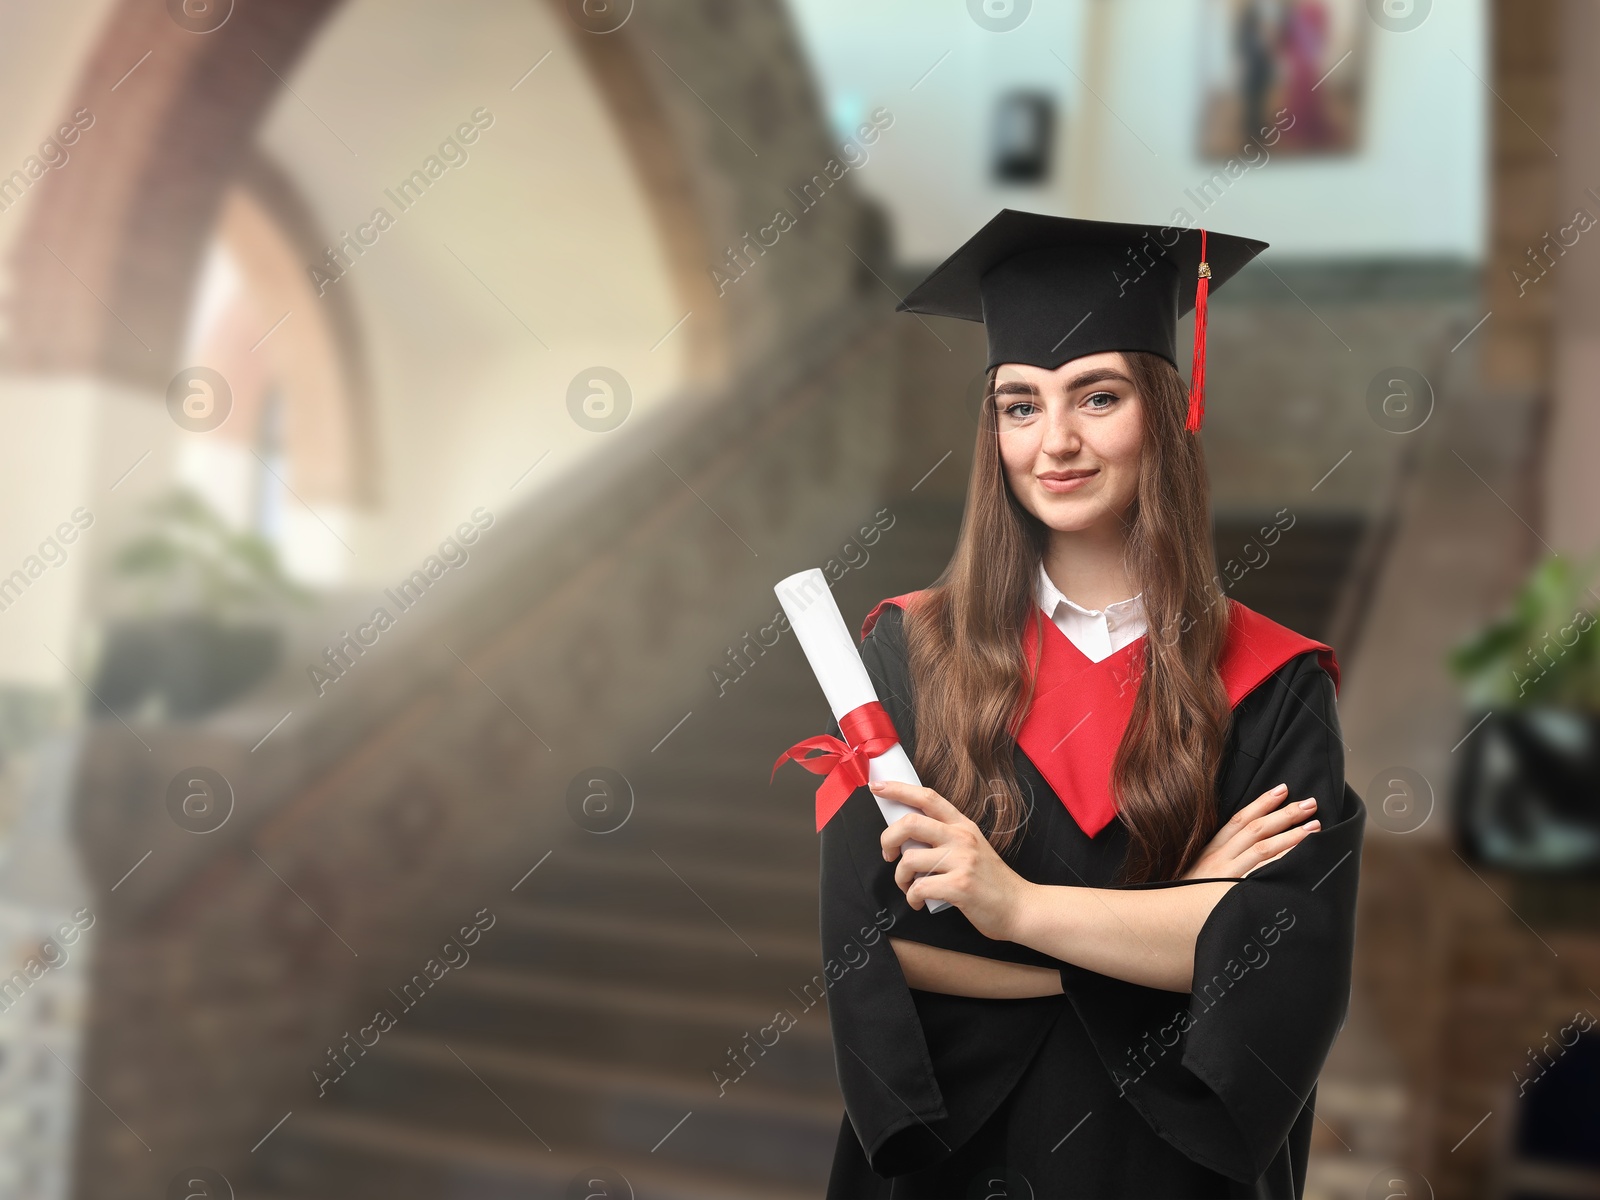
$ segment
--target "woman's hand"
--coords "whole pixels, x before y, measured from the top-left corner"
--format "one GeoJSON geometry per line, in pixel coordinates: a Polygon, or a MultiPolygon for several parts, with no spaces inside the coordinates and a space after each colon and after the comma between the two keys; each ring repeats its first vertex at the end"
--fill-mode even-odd
{"type": "Polygon", "coordinates": [[[894,877],[912,909],[921,909],[928,900],[943,899],[959,907],[977,931],[994,940],[1009,940],[1032,884],[1006,865],[975,823],[941,795],[929,788],[889,781],[870,782],[873,793],[920,810],[889,823],[880,839],[885,860],[900,859],[894,877]],[[901,848],[907,840],[927,842],[927,848],[901,848]]]}
{"type": "Polygon", "coordinates": [[[1315,798],[1279,807],[1287,796],[1287,786],[1280,784],[1243,807],[1220,829],[1195,864],[1179,878],[1243,878],[1257,867],[1280,857],[1321,826],[1315,819],[1296,825],[1316,811],[1315,798]]]}

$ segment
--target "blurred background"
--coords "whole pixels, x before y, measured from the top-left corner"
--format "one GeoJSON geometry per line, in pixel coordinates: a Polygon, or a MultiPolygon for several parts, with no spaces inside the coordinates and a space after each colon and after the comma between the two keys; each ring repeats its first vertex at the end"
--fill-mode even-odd
{"type": "Polygon", "coordinates": [[[493,0],[451,5],[405,0],[86,0],[70,6],[3,2],[0,35],[0,1196],[819,1197],[842,1114],[823,1000],[811,775],[770,764],[829,715],[771,591],[788,573],[822,565],[853,628],[876,600],[931,583],[953,548],[972,450],[984,345],[981,326],[892,313],[897,298],[1000,208],[1221,229],[1272,244],[1213,301],[1205,429],[1221,580],[1232,596],[1337,649],[1348,777],[1370,810],[1352,1010],[1322,1079],[1308,1196],[1600,1196],[1600,633],[1594,632],[1600,437],[1600,136],[1600,8],[1573,0],[493,0]]]}

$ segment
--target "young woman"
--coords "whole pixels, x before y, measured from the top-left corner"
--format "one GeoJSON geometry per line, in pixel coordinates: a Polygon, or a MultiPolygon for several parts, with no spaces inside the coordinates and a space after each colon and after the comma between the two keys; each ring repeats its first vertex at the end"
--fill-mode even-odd
{"type": "Polygon", "coordinates": [[[1200,425],[1205,297],[1264,245],[1212,233],[1207,260],[1200,231],[1080,221],[1004,211],[901,304],[903,308],[986,321],[991,364],[962,529],[952,561],[928,589],[880,601],[863,623],[862,658],[925,787],[887,783],[858,788],[822,827],[821,920],[836,1064],[845,1103],[829,1197],[1299,1197],[1303,1190],[1318,1074],[1347,1010],[1364,805],[1344,781],[1333,651],[1237,604],[1216,580],[1200,425]],[[1182,282],[1199,280],[1194,387],[1186,393],[1173,353],[1182,282]],[[918,810],[886,826],[872,792],[918,810]]]}

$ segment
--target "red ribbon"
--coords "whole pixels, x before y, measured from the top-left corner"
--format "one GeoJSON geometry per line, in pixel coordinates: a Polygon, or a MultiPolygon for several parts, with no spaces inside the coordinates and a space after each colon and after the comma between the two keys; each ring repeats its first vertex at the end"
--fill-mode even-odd
{"type": "Polygon", "coordinates": [[[802,740],[784,751],[775,762],[769,782],[784,761],[792,759],[811,773],[827,775],[816,793],[816,828],[819,833],[854,790],[868,783],[868,763],[900,741],[891,718],[880,702],[874,699],[846,713],[838,722],[845,741],[826,734],[802,740]],[[807,757],[813,749],[822,753],[807,757]]]}

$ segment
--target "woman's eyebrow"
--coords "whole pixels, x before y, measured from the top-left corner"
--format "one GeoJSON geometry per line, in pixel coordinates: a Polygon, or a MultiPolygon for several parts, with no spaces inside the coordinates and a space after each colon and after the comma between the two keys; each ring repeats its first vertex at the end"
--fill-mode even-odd
{"type": "MultiPolygon", "coordinates": [[[[1105,382],[1118,382],[1133,387],[1132,380],[1124,374],[1112,368],[1098,368],[1078,374],[1066,383],[1066,390],[1070,392],[1093,384],[1105,382]]],[[[1025,381],[1011,380],[997,384],[993,394],[997,396],[1006,395],[1018,395],[1037,396],[1037,390],[1032,384],[1025,381]]]]}
{"type": "Polygon", "coordinates": [[[1110,368],[1098,368],[1081,374],[1068,381],[1065,389],[1072,391],[1092,384],[1111,381],[1118,382],[1132,386],[1132,380],[1117,370],[1110,368]]]}

